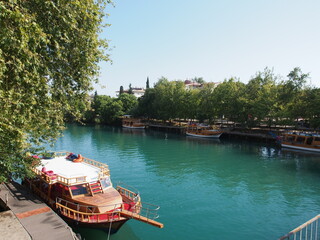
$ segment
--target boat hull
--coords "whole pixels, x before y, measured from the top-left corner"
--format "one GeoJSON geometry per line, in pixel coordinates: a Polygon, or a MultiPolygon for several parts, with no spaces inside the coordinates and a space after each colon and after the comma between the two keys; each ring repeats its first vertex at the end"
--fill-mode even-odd
{"type": "Polygon", "coordinates": [[[74,220],[67,217],[62,214],[59,214],[64,221],[68,223],[69,226],[74,227],[80,227],[96,229],[102,230],[106,232],[107,233],[113,234],[117,233],[120,228],[125,224],[125,222],[129,220],[130,219],[118,220],[120,221],[93,223],[87,223],[74,220]]]}
{"type": "Polygon", "coordinates": [[[281,147],[294,149],[299,150],[310,151],[315,152],[319,152],[320,154],[320,148],[308,147],[301,146],[297,145],[285,144],[283,143],[282,142],[281,147]]]}
{"type": "Polygon", "coordinates": [[[219,137],[223,134],[221,133],[213,135],[209,135],[199,134],[190,133],[186,132],[186,135],[189,136],[195,137],[206,138],[221,138],[219,137]]]}
{"type": "Polygon", "coordinates": [[[146,127],[144,126],[130,126],[122,125],[123,128],[136,129],[143,129],[146,127]]]}

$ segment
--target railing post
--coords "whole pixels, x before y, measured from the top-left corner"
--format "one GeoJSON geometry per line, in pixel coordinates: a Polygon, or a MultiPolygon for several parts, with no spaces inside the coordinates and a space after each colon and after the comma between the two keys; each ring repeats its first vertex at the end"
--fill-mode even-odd
{"type": "Polygon", "coordinates": [[[316,226],[315,239],[318,239],[318,223],[319,219],[317,219],[316,222],[316,226]]]}

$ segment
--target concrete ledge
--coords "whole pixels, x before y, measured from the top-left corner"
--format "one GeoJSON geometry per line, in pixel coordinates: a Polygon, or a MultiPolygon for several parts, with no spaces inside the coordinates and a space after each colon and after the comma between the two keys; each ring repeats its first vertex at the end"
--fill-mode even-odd
{"type": "Polygon", "coordinates": [[[16,239],[18,240],[23,239],[44,240],[42,239],[51,240],[73,240],[77,239],[71,229],[60,217],[40,199],[34,195],[27,189],[15,182],[6,183],[0,184],[0,197],[3,203],[7,203],[7,207],[11,210],[12,215],[4,214],[6,217],[6,224],[10,225],[10,221],[17,221],[27,233],[30,238],[14,238],[11,236],[16,231],[13,229],[6,230],[10,237],[6,237],[2,238],[2,229],[4,224],[0,223],[0,239],[16,239]],[[9,219],[11,215],[13,219],[9,219]]]}
{"type": "Polygon", "coordinates": [[[7,210],[9,211],[0,212],[0,232],[1,234],[0,239],[10,239],[15,240],[13,239],[20,240],[30,240],[32,239],[28,233],[14,214],[11,210],[7,210]]]}

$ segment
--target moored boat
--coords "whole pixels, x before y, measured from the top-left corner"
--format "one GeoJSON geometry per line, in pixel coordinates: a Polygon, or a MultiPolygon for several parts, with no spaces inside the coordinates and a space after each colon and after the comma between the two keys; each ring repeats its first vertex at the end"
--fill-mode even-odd
{"type": "Polygon", "coordinates": [[[142,120],[138,119],[132,118],[131,117],[130,115],[125,115],[122,119],[122,127],[126,128],[137,129],[142,129],[146,128],[146,124],[140,121],[142,120]]]}
{"type": "Polygon", "coordinates": [[[320,153],[320,134],[316,133],[300,132],[287,132],[283,134],[280,140],[281,144],[282,147],[294,149],[299,150],[309,151],[318,152],[320,153]]]}
{"type": "Polygon", "coordinates": [[[32,169],[35,174],[35,178],[26,179],[25,184],[29,187],[69,223],[87,227],[99,228],[111,233],[117,232],[122,225],[129,219],[134,219],[162,228],[163,224],[155,220],[158,216],[157,212],[159,207],[154,205],[145,203],[141,201],[140,195],[137,191],[119,186],[113,187],[110,177],[108,165],[77,155],[66,152],[56,152],[53,159],[39,159],[40,165],[36,166],[32,169]]]}
{"type": "Polygon", "coordinates": [[[186,130],[186,135],[189,136],[205,138],[219,138],[223,133],[223,131],[218,129],[214,129],[210,126],[201,125],[197,125],[193,124],[194,125],[189,125],[186,130]]]}

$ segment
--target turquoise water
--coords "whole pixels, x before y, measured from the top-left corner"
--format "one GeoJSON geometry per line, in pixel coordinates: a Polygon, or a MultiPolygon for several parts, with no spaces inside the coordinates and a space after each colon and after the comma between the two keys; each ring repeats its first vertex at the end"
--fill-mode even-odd
{"type": "MultiPolygon", "coordinates": [[[[111,240],[215,239],[235,239],[239,240],[258,239],[276,239],[313,217],[320,213],[320,155],[316,155],[282,150],[270,145],[245,141],[220,140],[207,140],[148,130],[135,130],[97,126],[93,127],[70,125],[55,146],[55,150],[66,150],[80,153],[85,156],[108,164],[110,169],[113,183],[123,182],[138,189],[142,197],[142,201],[161,205],[159,221],[165,224],[165,228],[161,229],[133,220],[128,221],[117,234],[111,236],[111,240]]],[[[86,240],[93,239],[97,240],[108,239],[107,234],[102,231],[86,229],[77,229],[86,240]]]]}

